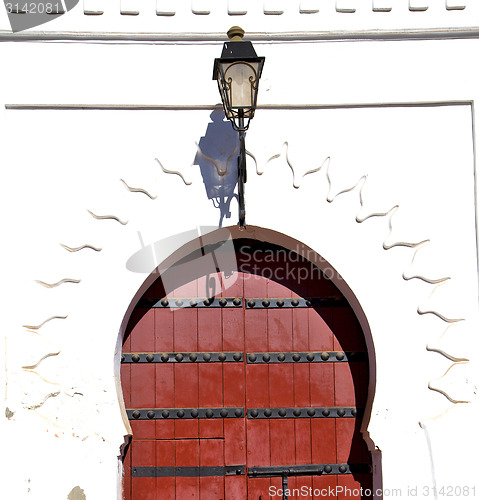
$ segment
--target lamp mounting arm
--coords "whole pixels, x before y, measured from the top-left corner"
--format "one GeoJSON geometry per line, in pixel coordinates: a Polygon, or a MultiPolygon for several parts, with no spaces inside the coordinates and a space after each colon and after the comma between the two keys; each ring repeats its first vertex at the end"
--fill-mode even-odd
{"type": "MultiPolygon", "coordinates": [[[[239,227],[244,229],[245,225],[245,217],[246,215],[245,210],[244,189],[244,185],[247,179],[246,168],[246,160],[245,139],[246,131],[240,129],[239,134],[240,150],[238,158],[238,193],[239,215],[239,227]]],[[[239,119],[242,121],[242,118],[239,119]]]]}

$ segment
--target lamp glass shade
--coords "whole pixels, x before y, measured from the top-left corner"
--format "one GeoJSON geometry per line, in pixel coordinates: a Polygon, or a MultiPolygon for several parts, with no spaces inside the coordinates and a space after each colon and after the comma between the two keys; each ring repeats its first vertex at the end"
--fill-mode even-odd
{"type": "Polygon", "coordinates": [[[225,83],[229,96],[229,100],[231,108],[236,109],[252,108],[254,105],[255,92],[257,88],[257,77],[258,63],[248,63],[240,61],[232,64],[221,64],[224,77],[225,83]]]}
{"type": "Polygon", "coordinates": [[[218,72],[217,77],[219,87],[226,115],[238,128],[247,128],[247,124],[241,125],[239,121],[245,120],[248,122],[253,117],[256,104],[260,71],[262,66],[262,60],[254,61],[220,61],[217,67],[218,72]]]}

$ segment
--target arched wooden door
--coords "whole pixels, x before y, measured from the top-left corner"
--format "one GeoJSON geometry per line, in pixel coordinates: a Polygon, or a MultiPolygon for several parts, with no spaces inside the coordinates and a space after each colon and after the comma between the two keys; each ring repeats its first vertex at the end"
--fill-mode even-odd
{"type": "Polygon", "coordinates": [[[122,381],[125,403],[134,435],[124,461],[125,474],[124,495],[127,500],[186,499],[229,500],[287,498],[282,490],[287,486],[288,498],[360,498],[371,486],[370,455],[359,433],[360,420],[367,396],[368,366],[364,337],[355,315],[336,287],[308,262],[283,249],[246,241],[237,242],[238,272],[233,276],[204,276],[180,286],[165,299],[159,287],[152,287],[138,307],[136,320],[124,344],[122,358],[122,381]],[[216,290],[216,294],[205,293],[207,286],[216,290]]]}

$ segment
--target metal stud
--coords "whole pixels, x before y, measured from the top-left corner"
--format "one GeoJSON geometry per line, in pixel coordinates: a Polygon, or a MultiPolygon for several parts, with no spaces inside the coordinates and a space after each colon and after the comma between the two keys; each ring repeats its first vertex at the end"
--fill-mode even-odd
{"type": "Polygon", "coordinates": [[[191,411],[191,416],[194,418],[198,417],[199,413],[198,410],[194,409],[192,410],[191,411]]]}
{"type": "Polygon", "coordinates": [[[339,409],[337,412],[337,413],[339,417],[343,417],[345,414],[346,413],[344,409],[339,409]]]}
{"type": "Polygon", "coordinates": [[[278,412],[279,416],[284,417],[286,416],[286,410],[284,409],[280,409],[278,412]]]}
{"type": "Polygon", "coordinates": [[[219,303],[221,307],[225,307],[227,304],[227,300],[223,298],[219,300],[219,303]]]}
{"type": "Polygon", "coordinates": [[[333,472],[332,471],[332,467],[330,465],[326,465],[324,468],[324,472],[329,473],[333,472]]]}
{"type": "Polygon", "coordinates": [[[322,410],[322,412],[323,416],[328,417],[330,414],[330,410],[326,409],[322,410]]]}
{"type": "Polygon", "coordinates": [[[243,413],[244,412],[240,409],[236,409],[235,412],[235,416],[238,417],[242,417],[243,413]]]}
{"type": "Polygon", "coordinates": [[[266,354],[263,355],[263,359],[265,362],[269,362],[271,358],[270,359],[270,355],[266,353],[266,354]]]}
{"type": "Polygon", "coordinates": [[[264,412],[264,414],[266,417],[270,417],[272,415],[272,411],[270,409],[266,409],[264,412]]]}
{"type": "Polygon", "coordinates": [[[163,299],[162,301],[161,299],[161,304],[163,307],[167,307],[169,305],[169,301],[167,299],[163,299]]]}
{"type": "Polygon", "coordinates": [[[314,360],[314,354],[312,353],[308,353],[306,357],[309,362],[310,360],[310,362],[314,360]]]}
{"type": "Polygon", "coordinates": [[[211,418],[215,415],[214,414],[213,410],[209,409],[206,412],[206,416],[207,418],[211,418]]]}
{"type": "Polygon", "coordinates": [[[262,302],[263,307],[265,307],[265,308],[269,307],[270,303],[270,301],[266,299],[265,298],[262,302]]]}
{"type": "Polygon", "coordinates": [[[293,415],[297,417],[299,417],[301,414],[301,410],[299,409],[294,409],[293,411],[293,415]]]}
{"type": "Polygon", "coordinates": [[[341,465],[339,468],[339,470],[341,473],[345,473],[347,471],[347,467],[345,465],[341,465]]]}
{"type": "Polygon", "coordinates": [[[169,416],[169,411],[167,410],[163,410],[162,413],[162,417],[164,418],[168,418],[169,416]]]}
{"type": "Polygon", "coordinates": [[[285,355],[282,353],[281,352],[278,356],[278,361],[282,361],[281,362],[285,360],[285,355]]]}
{"type": "Polygon", "coordinates": [[[211,354],[209,353],[204,353],[203,356],[203,360],[207,362],[209,362],[211,359],[211,354]]]}
{"type": "Polygon", "coordinates": [[[252,409],[250,413],[253,418],[256,418],[258,415],[258,411],[256,409],[252,409]]]}
{"type": "Polygon", "coordinates": [[[323,361],[327,361],[329,358],[329,353],[327,352],[322,352],[321,354],[321,358],[323,361]]]}
{"type": "Polygon", "coordinates": [[[356,416],[357,415],[357,411],[354,407],[351,411],[352,416],[356,416]]]}
{"type": "Polygon", "coordinates": [[[181,362],[182,361],[184,357],[183,354],[179,353],[177,354],[176,354],[175,358],[177,362],[181,362]]]}
{"type": "Polygon", "coordinates": [[[195,353],[191,353],[189,356],[189,358],[191,362],[195,362],[197,359],[197,355],[195,353]]]}
{"type": "Polygon", "coordinates": [[[153,419],[155,416],[155,412],[151,410],[147,412],[147,416],[149,419],[153,419]]]}
{"type": "Polygon", "coordinates": [[[284,301],[282,300],[277,300],[276,303],[277,307],[281,308],[282,307],[284,306],[284,301]]]}
{"type": "Polygon", "coordinates": [[[183,418],[185,414],[185,413],[183,410],[179,410],[177,413],[177,417],[179,418],[183,418]]]}
{"type": "Polygon", "coordinates": [[[307,410],[307,414],[311,417],[314,416],[316,412],[314,408],[310,408],[307,410]]]}
{"type": "Polygon", "coordinates": [[[341,361],[342,360],[343,360],[345,356],[344,357],[344,353],[341,352],[336,354],[336,359],[341,361]]]}
{"type": "Polygon", "coordinates": [[[226,409],[222,409],[220,412],[220,416],[223,418],[226,418],[228,415],[228,411],[226,409]]]}
{"type": "Polygon", "coordinates": [[[306,300],[305,304],[306,304],[307,307],[311,307],[312,306],[312,302],[310,300],[306,300]]]}
{"type": "Polygon", "coordinates": [[[255,362],[256,360],[256,355],[254,354],[249,354],[248,358],[251,362],[255,362]]]}
{"type": "Polygon", "coordinates": [[[140,356],[138,354],[134,354],[132,357],[133,362],[137,363],[140,360],[140,356]]]}
{"type": "Polygon", "coordinates": [[[301,357],[300,354],[296,353],[293,356],[293,360],[296,362],[300,361],[301,357]]]}
{"type": "Polygon", "coordinates": [[[149,362],[153,362],[154,360],[154,355],[150,353],[148,355],[147,353],[146,360],[149,362]]]}
{"type": "Polygon", "coordinates": [[[233,301],[234,306],[238,307],[239,306],[240,306],[242,302],[241,299],[237,298],[236,297],[233,301]]]}
{"type": "Polygon", "coordinates": [[[175,302],[176,306],[177,306],[179,307],[183,305],[183,300],[179,299],[178,298],[175,302]]]}
{"type": "Polygon", "coordinates": [[[253,308],[255,305],[255,301],[253,300],[249,300],[247,303],[248,307],[253,308]]]}
{"type": "Polygon", "coordinates": [[[299,304],[299,300],[297,299],[293,299],[291,302],[291,303],[293,307],[297,307],[299,304]]]}
{"type": "Polygon", "coordinates": [[[197,300],[193,299],[191,299],[189,303],[191,307],[196,307],[198,303],[197,300]]]}
{"type": "Polygon", "coordinates": [[[214,299],[212,298],[207,298],[209,299],[205,299],[203,303],[204,303],[205,306],[209,306],[213,303],[214,299]]]}
{"type": "Polygon", "coordinates": [[[237,352],[233,355],[233,359],[236,361],[240,361],[242,356],[241,353],[237,352]]]}
{"type": "Polygon", "coordinates": [[[140,411],[139,410],[135,410],[132,414],[132,416],[136,419],[138,419],[141,415],[140,411]]]}
{"type": "Polygon", "coordinates": [[[226,355],[224,353],[220,353],[218,356],[219,361],[224,362],[226,359],[226,355]]]}
{"type": "Polygon", "coordinates": [[[165,353],[164,352],[161,356],[161,361],[164,362],[168,362],[169,360],[169,355],[165,353]]]}

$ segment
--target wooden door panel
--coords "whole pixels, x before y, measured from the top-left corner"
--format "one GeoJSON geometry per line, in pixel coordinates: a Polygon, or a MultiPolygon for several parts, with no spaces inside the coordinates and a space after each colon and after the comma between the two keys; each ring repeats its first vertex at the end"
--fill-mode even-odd
{"type": "MultiPolygon", "coordinates": [[[[144,410],[141,418],[130,417],[134,438],[124,459],[125,474],[124,487],[126,500],[198,498],[212,500],[233,500],[279,498],[270,496],[269,487],[281,488],[281,477],[248,477],[250,467],[291,467],[312,464],[365,464],[370,462],[370,455],[359,431],[360,420],[347,415],[339,417],[334,407],[363,408],[367,399],[368,366],[366,361],[344,361],[332,351],[366,352],[365,342],[355,315],[346,304],[323,307],[269,307],[265,300],[316,297],[341,295],[327,279],[303,280],[300,286],[292,282],[278,283],[259,275],[238,272],[228,278],[222,274],[206,276],[182,285],[168,296],[173,308],[156,306],[146,312],[132,329],[123,347],[129,361],[123,364],[121,373],[125,404],[132,416],[135,409],[144,410]],[[227,418],[178,417],[176,412],[163,414],[173,408],[188,411],[192,409],[241,408],[244,415],[227,418]],[[192,307],[189,300],[205,298],[209,289],[217,297],[239,297],[243,301],[240,307],[192,307]],[[321,413],[305,418],[305,408],[333,408],[329,415],[321,413]],[[223,353],[239,353],[240,359],[226,361],[217,356],[223,353]],[[279,409],[302,410],[281,419],[279,409]],[[305,361],[305,353],[322,352],[323,358],[315,357],[305,361]],[[140,363],[132,361],[132,353],[144,353],[140,363]],[[248,299],[262,299],[253,307],[248,306],[248,299]],[[264,409],[273,408],[274,415],[267,419],[264,409]],[[257,419],[248,409],[258,409],[260,414],[257,419]],[[147,409],[154,410],[152,418],[144,416],[147,409]],[[277,353],[285,353],[285,361],[278,360],[277,353]],[[303,353],[302,358],[293,358],[293,353],[303,353]],[[155,354],[145,363],[146,353],[155,354]],[[237,467],[237,475],[229,466],[237,467]],[[257,358],[248,358],[254,352],[257,358]]],[[[371,484],[370,474],[333,473],[315,476],[288,477],[288,489],[302,489],[289,498],[311,498],[308,488],[325,489],[329,498],[343,498],[341,487],[354,489],[371,484]],[[338,496],[330,494],[338,486],[338,496]]]]}
{"type": "Polygon", "coordinates": [[[309,366],[310,370],[310,383],[311,405],[313,407],[331,407],[335,406],[335,386],[334,379],[335,367],[333,363],[314,363],[309,366]]]}
{"type": "Polygon", "coordinates": [[[224,407],[245,407],[245,367],[243,363],[228,363],[223,366],[224,407]]]}
{"type": "MultiPolygon", "coordinates": [[[[174,364],[165,364],[155,364],[156,390],[156,401],[155,408],[168,408],[175,405],[171,405],[175,398],[174,369],[174,364]]],[[[170,420],[158,420],[154,421],[156,433],[156,439],[166,439],[170,440],[175,438],[175,422],[170,420]]]]}
{"type": "MultiPolygon", "coordinates": [[[[195,439],[176,439],[176,467],[199,467],[199,440],[195,439]]],[[[199,477],[192,477],[177,475],[176,478],[176,498],[181,499],[200,499],[199,477]]]]}
{"type": "Polygon", "coordinates": [[[246,365],[246,404],[248,408],[257,408],[266,407],[265,403],[269,401],[269,366],[265,364],[261,365],[246,365]]]}
{"type": "MultiPolygon", "coordinates": [[[[171,467],[176,465],[176,443],[173,438],[169,440],[160,440],[156,442],[156,466],[161,467],[171,467]]],[[[161,495],[165,498],[175,498],[176,484],[175,477],[156,477],[156,492],[161,492],[161,495]]]]}
{"type": "Polygon", "coordinates": [[[246,476],[225,476],[225,500],[245,500],[247,497],[247,480],[246,476]]]}
{"type": "Polygon", "coordinates": [[[321,311],[314,309],[307,309],[308,313],[309,339],[309,349],[312,351],[330,351],[334,350],[334,336],[330,325],[332,325],[333,313],[332,308],[322,308],[321,311]]]}
{"type": "Polygon", "coordinates": [[[324,418],[312,418],[311,421],[312,458],[312,463],[318,464],[327,463],[337,463],[336,436],[335,419],[324,418]]]}
{"type": "Polygon", "coordinates": [[[295,453],[295,460],[296,464],[309,464],[314,463],[312,460],[312,448],[311,425],[311,419],[299,419],[294,421],[295,453]]]}
{"type": "MultiPolygon", "coordinates": [[[[224,439],[200,439],[199,446],[200,467],[224,466],[224,439]]],[[[225,484],[225,476],[212,476],[210,477],[200,477],[200,495],[202,499],[220,500],[224,498],[225,484]]]]}
{"type": "MultiPolygon", "coordinates": [[[[135,446],[131,448],[132,471],[136,468],[145,467],[156,466],[156,442],[153,440],[142,440],[140,439],[135,442],[135,446]]],[[[137,497],[147,500],[155,500],[156,484],[156,478],[152,477],[137,477],[133,476],[131,484],[132,489],[137,497]]]]}
{"type": "Polygon", "coordinates": [[[295,434],[294,419],[288,419],[282,420],[278,419],[270,420],[270,447],[271,465],[296,465],[295,448],[295,434]]]}
{"type": "Polygon", "coordinates": [[[225,419],[224,422],[225,457],[225,465],[232,465],[246,464],[247,447],[246,444],[246,419],[225,419]]]}

